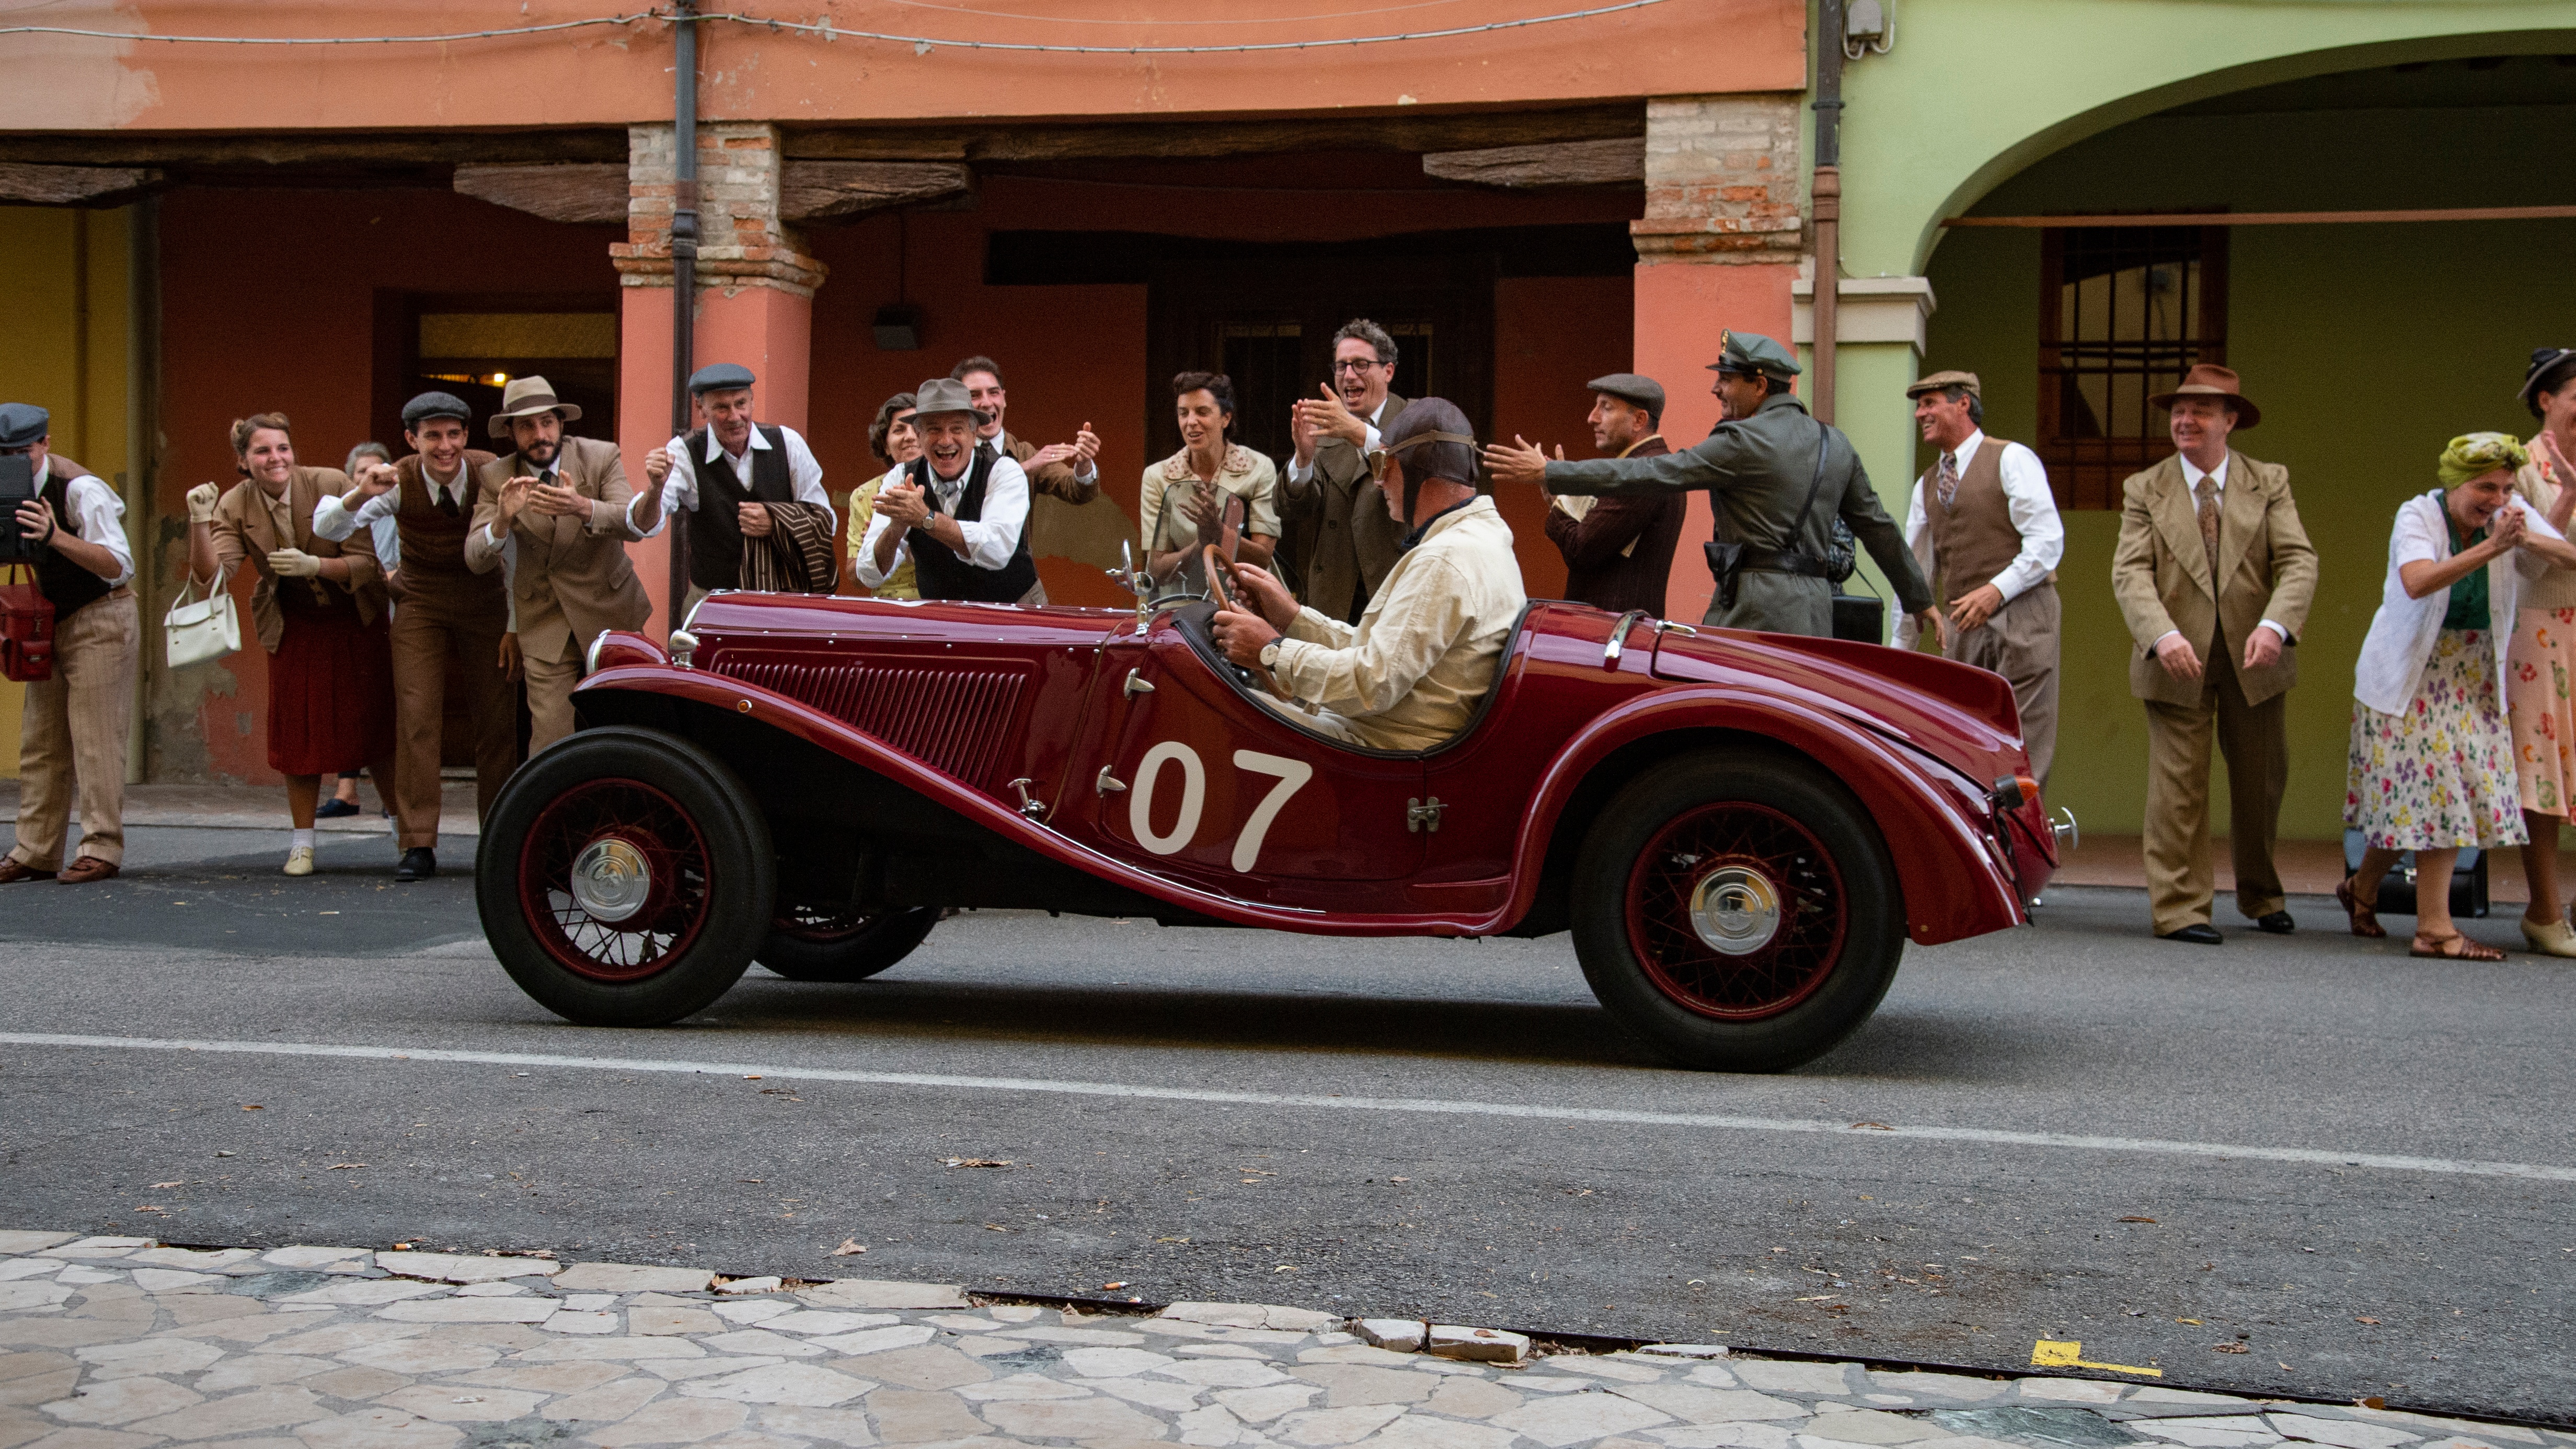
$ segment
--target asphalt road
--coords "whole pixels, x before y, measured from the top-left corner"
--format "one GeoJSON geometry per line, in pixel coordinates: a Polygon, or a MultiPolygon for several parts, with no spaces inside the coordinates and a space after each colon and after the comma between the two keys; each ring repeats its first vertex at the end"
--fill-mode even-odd
{"type": "MultiPolygon", "coordinates": [[[[284,881],[276,832],[137,830],[129,874],[101,887],[16,886],[0,902],[0,1226],[147,1233],[175,1243],[550,1247],[567,1256],[703,1264],[728,1271],[927,1279],[1035,1293],[1263,1301],[1490,1324],[2000,1368],[2027,1365],[2036,1339],[2080,1340],[2087,1360],[2163,1368],[2169,1383],[2565,1420],[2576,1415],[2576,1058],[2571,967],[2518,953],[2501,965],[2431,964],[2342,935],[2330,901],[2295,903],[2309,930],[2286,942],[2235,931],[2218,950],[2152,942],[2137,892],[2060,890],[2036,929],[1911,953],[1881,1013],[1848,1044],[1798,1073],[1748,1079],[1663,1069],[1594,1005],[1564,941],[1343,941],[987,913],[954,918],[897,970],[860,986],[799,986],[756,971],[702,1019],[656,1032],[579,1030],[522,997],[482,948],[463,875],[394,888],[384,840],[329,839],[316,879],[284,881]],[[234,1050],[24,1044],[33,1033],[231,1044],[234,1050]],[[391,1049],[365,1057],[292,1054],[314,1044],[391,1049]]],[[[2505,918],[2470,930],[2518,946],[2505,918]]]]}

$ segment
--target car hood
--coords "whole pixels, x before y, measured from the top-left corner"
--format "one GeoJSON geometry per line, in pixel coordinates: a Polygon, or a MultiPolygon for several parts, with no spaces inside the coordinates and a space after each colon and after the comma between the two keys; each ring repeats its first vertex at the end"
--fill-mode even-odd
{"type": "Polygon", "coordinates": [[[1851,720],[1937,760],[1983,787],[2004,776],[2026,773],[2028,764],[2010,684],[1991,672],[1932,655],[1874,645],[1798,635],[1701,628],[1693,635],[1670,629],[1659,636],[1652,670],[1662,679],[1791,696],[1851,720]]]}

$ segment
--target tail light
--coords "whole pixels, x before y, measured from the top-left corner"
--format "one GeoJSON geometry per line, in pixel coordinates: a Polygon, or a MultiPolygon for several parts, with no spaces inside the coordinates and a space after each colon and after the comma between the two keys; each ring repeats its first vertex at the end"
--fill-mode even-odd
{"type": "Polygon", "coordinates": [[[2009,811],[2037,801],[2041,797],[2037,780],[2027,776],[2016,775],[1997,778],[1994,784],[1990,799],[1997,810],[2009,811]]]}

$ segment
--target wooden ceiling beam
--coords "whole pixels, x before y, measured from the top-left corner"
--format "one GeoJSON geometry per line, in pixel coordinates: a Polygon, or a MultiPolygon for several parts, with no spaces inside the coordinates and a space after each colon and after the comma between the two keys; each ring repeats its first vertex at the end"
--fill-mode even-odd
{"type": "Polygon", "coordinates": [[[963,126],[948,122],[930,126],[792,127],[783,139],[789,158],[1015,163],[1107,159],[1201,158],[1324,150],[1379,150],[1441,152],[1644,136],[1644,110],[1640,102],[1559,110],[1281,118],[1260,120],[1161,121],[963,126]]]}
{"type": "Polygon", "coordinates": [[[0,134],[0,161],[34,164],[178,168],[454,164],[517,162],[625,162],[629,138],[621,128],[530,132],[288,133],[253,135],[140,135],[118,132],[0,134]]]}

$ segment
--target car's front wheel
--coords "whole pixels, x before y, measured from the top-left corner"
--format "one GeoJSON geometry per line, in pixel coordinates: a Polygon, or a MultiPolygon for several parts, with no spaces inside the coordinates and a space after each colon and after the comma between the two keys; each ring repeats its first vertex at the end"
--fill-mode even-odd
{"type": "Polygon", "coordinates": [[[1804,758],[1710,753],[1678,757],[1631,781],[1603,810],[1579,853],[1573,885],[1573,933],[1581,967],[1602,1004],[1677,1064],[1706,1070],[1775,1071],[1796,1066],[1830,1049],[1869,1017],[1893,979],[1907,936],[1901,891],[1881,834],[1849,789],[1804,758]]]}
{"type": "Polygon", "coordinates": [[[759,964],[781,977],[800,982],[847,983],[868,979],[898,963],[923,941],[942,916],[938,906],[871,912],[796,907],[782,909],[758,955],[759,964]]]}
{"type": "Polygon", "coordinates": [[[656,1026],[695,1014],[738,981],[769,930],[776,885],[771,844],[762,814],[732,770],[693,743],[649,730],[612,728],[580,733],[537,754],[512,777],[485,824],[477,861],[477,905],[488,938],[505,969],[532,998],[572,1022],[602,1026],[656,1026]]]}

